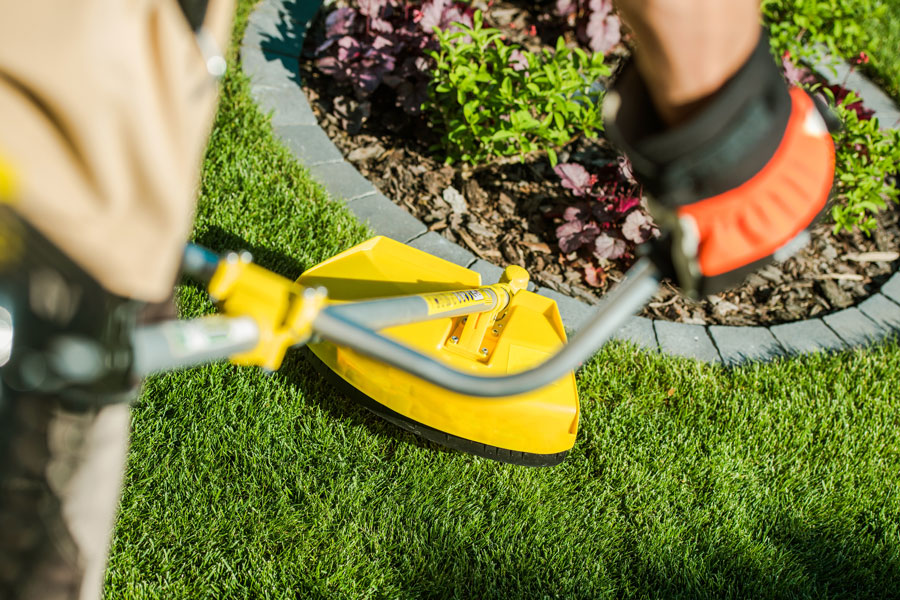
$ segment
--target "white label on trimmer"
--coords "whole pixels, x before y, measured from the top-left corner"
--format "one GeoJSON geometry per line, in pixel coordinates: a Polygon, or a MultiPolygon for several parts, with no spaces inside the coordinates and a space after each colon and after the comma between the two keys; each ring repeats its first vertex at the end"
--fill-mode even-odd
{"type": "Polygon", "coordinates": [[[484,302],[486,298],[484,293],[476,289],[471,290],[439,293],[424,296],[429,305],[429,314],[432,314],[484,302]]]}

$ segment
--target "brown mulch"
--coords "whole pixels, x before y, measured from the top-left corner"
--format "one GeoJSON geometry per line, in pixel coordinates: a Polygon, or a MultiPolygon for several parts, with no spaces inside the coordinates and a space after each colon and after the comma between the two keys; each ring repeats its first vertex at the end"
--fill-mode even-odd
{"type": "MultiPolygon", "coordinates": [[[[300,64],[306,93],[321,126],[353,165],[384,194],[448,240],[463,246],[481,258],[498,265],[516,264],[527,268],[534,283],[595,304],[610,285],[620,280],[630,261],[607,262],[601,288],[587,285],[581,265],[584,259],[576,254],[563,256],[556,242],[555,231],[565,207],[574,200],[560,185],[545,156],[529,156],[525,161],[501,160],[475,168],[443,165],[428,148],[437,141],[424,120],[411,118],[393,106],[393,100],[385,94],[375,93],[368,118],[362,118],[350,94],[336,88],[330,79],[317,72],[308,57],[313,42],[308,44],[300,64]]],[[[732,325],[770,325],[819,316],[853,305],[878,290],[897,265],[897,250],[900,246],[900,212],[893,205],[879,215],[879,226],[870,238],[860,233],[833,235],[831,225],[818,225],[812,232],[812,244],[784,263],[770,265],[747,278],[743,286],[693,302],[682,297],[666,282],[641,315],[678,322],[732,325]]],[[[615,151],[602,140],[578,140],[560,153],[560,162],[574,161],[592,171],[591,165],[603,165],[616,158],[615,151]]],[[[527,12],[498,2],[520,32],[530,24],[527,12]]]]}

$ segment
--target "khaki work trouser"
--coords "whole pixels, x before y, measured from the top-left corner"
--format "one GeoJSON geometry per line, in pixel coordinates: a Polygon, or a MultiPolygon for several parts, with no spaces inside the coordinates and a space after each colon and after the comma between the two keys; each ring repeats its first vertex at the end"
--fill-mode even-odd
{"type": "MultiPolygon", "coordinates": [[[[17,211],[112,293],[147,301],[161,301],[169,295],[189,229],[200,164],[214,110],[217,89],[195,38],[176,0],[0,0],[0,154],[15,170],[19,184],[17,211]]],[[[210,0],[206,28],[222,49],[226,48],[233,0],[210,0]]]]}
{"type": "MultiPolygon", "coordinates": [[[[189,228],[201,160],[213,114],[217,90],[195,38],[176,0],[0,0],[0,157],[13,166],[19,186],[14,209],[112,293],[151,302],[169,297],[189,228]]],[[[52,397],[14,395],[7,390],[0,403],[0,487],[0,598],[98,598],[101,592],[105,562],[127,446],[129,416],[126,405],[72,411],[52,397]]],[[[227,45],[234,0],[210,0],[204,28],[223,50],[227,45]]]]}

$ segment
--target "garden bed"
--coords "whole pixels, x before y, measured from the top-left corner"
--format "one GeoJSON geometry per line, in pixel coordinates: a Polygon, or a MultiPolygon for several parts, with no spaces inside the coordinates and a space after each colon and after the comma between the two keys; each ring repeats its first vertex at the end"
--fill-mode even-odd
{"type": "MultiPolygon", "coordinates": [[[[594,304],[610,286],[620,279],[634,257],[603,261],[601,270],[594,269],[595,262],[582,252],[562,253],[556,233],[566,209],[574,203],[543,152],[529,155],[524,159],[498,159],[476,167],[445,165],[430,149],[438,140],[423,117],[412,117],[398,108],[390,90],[376,90],[365,111],[329,78],[314,68],[310,59],[321,38],[320,29],[312,28],[300,67],[307,95],[320,124],[351,163],[383,193],[440,234],[493,264],[518,264],[528,269],[535,283],[594,304]]],[[[644,316],[681,322],[733,325],[770,325],[819,316],[853,305],[873,293],[894,270],[900,238],[900,216],[892,204],[877,215],[878,224],[869,237],[859,233],[834,234],[832,224],[824,223],[814,228],[812,244],[787,261],[751,275],[743,286],[697,301],[688,301],[667,284],[644,310],[644,316]]],[[[525,47],[535,47],[559,33],[518,4],[494,3],[492,23],[525,47]],[[538,23],[544,35],[536,35],[538,23]]],[[[614,166],[617,154],[605,141],[580,138],[560,151],[559,162],[575,161],[593,172],[614,166]]],[[[606,55],[614,71],[625,52],[606,55]]]]}

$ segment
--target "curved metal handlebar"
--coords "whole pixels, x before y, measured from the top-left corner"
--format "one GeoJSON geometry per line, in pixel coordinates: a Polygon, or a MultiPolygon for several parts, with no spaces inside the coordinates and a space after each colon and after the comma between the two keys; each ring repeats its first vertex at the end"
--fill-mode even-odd
{"type": "Polygon", "coordinates": [[[450,391],[475,397],[497,397],[521,394],[546,386],[578,367],[606,342],[622,325],[627,318],[639,310],[658,288],[660,275],[656,266],[646,258],[638,261],[626,274],[626,278],[608,294],[589,323],[558,352],[537,366],[517,374],[494,377],[477,376],[454,369],[365,327],[346,316],[349,311],[324,309],[313,321],[313,332],[330,341],[353,349],[450,391]]]}
{"type": "MultiPolygon", "coordinates": [[[[454,369],[376,332],[367,326],[353,320],[348,306],[337,305],[324,308],[313,320],[312,328],[316,336],[372,357],[385,364],[404,371],[453,392],[476,397],[499,397],[521,394],[549,385],[577,367],[603,345],[622,325],[627,318],[637,312],[657,290],[660,276],[657,267],[646,258],[638,261],[626,274],[626,278],[606,296],[589,323],[559,351],[539,365],[520,373],[503,376],[478,376],[454,369]]],[[[225,357],[254,346],[260,333],[250,318],[205,317],[191,321],[176,321],[138,329],[135,336],[135,371],[140,375],[175,367],[186,367],[225,357]]]]}
{"type": "MultiPolygon", "coordinates": [[[[657,267],[647,259],[641,259],[626,274],[626,278],[606,296],[589,323],[559,351],[539,365],[517,374],[495,377],[477,376],[452,368],[395,341],[354,320],[349,306],[336,305],[324,308],[314,319],[312,328],[316,336],[372,357],[385,364],[407,372],[424,380],[454,392],[475,397],[500,397],[524,393],[549,385],[577,367],[605,343],[622,325],[627,318],[639,310],[657,290],[660,276],[657,267]]],[[[189,366],[228,356],[251,347],[257,342],[259,333],[249,318],[206,317],[192,321],[173,322],[140,329],[135,336],[135,367],[140,375],[168,368],[189,366]]]]}

